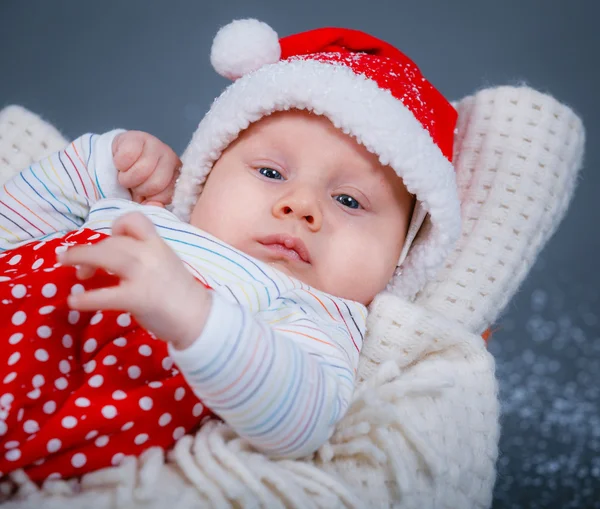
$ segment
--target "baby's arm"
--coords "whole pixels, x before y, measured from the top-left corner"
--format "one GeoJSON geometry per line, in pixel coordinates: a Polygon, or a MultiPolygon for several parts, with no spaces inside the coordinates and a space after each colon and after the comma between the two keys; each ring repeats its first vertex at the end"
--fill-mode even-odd
{"type": "Polygon", "coordinates": [[[22,242],[43,238],[56,232],[77,230],[85,221],[91,205],[103,197],[119,197],[131,199],[130,193],[117,182],[117,172],[112,159],[112,141],[119,131],[113,131],[103,135],[85,134],[74,141],[64,149],[51,155],[22,171],[4,184],[0,190],[0,250],[8,249],[22,242]]]}
{"type": "MultiPolygon", "coordinates": [[[[325,320],[305,314],[306,305],[295,304],[289,307],[289,318],[271,325],[241,306],[228,302],[213,292],[211,309],[201,336],[186,350],[177,350],[170,344],[170,354],[199,398],[257,449],[272,456],[294,458],[306,456],[317,450],[332,434],[335,426],[345,413],[353,392],[355,368],[361,339],[356,338],[358,345],[354,344],[339,314],[340,323],[327,326],[325,320]]],[[[301,300],[301,296],[295,294],[295,300],[301,300]]],[[[345,315],[346,320],[351,321],[351,316],[345,315]]],[[[333,314],[336,308],[331,304],[333,314]]]]}
{"type": "Polygon", "coordinates": [[[83,135],[64,149],[34,164],[11,179],[0,190],[0,250],[8,249],[20,243],[42,238],[53,233],[75,230],[86,221],[91,206],[102,198],[119,198],[165,205],[170,202],[175,181],[180,164],[179,158],[169,147],[153,136],[144,132],[115,130],[102,135],[90,134],[83,135]]]}
{"type": "Polygon", "coordinates": [[[353,312],[342,303],[333,299],[326,302],[299,290],[287,298],[285,311],[275,309],[258,316],[240,306],[228,302],[196,281],[177,255],[160,237],[149,219],[137,212],[121,216],[114,224],[111,237],[95,245],[74,247],[59,256],[59,261],[65,265],[77,266],[80,277],[88,277],[99,267],[120,277],[120,285],[71,295],[68,306],[80,310],[118,309],[131,312],[142,326],[170,344],[170,353],[199,398],[259,450],[278,457],[301,457],[312,453],[327,440],[346,410],[353,391],[355,370],[362,341],[361,332],[353,325],[354,319],[363,321],[358,304],[353,312]]]}

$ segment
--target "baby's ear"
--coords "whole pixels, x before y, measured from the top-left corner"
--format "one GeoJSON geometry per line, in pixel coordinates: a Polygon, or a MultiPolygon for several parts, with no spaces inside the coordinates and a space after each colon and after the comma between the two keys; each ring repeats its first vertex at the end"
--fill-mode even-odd
{"type": "Polygon", "coordinates": [[[497,87],[480,91],[453,104],[459,113],[454,150],[458,189],[461,202],[462,234],[455,249],[447,259],[445,265],[417,297],[417,302],[456,320],[476,334],[481,334],[496,320],[527,275],[537,256],[563,219],[573,194],[583,155],[585,134],[581,119],[570,109],[550,96],[527,87],[497,87]]]}

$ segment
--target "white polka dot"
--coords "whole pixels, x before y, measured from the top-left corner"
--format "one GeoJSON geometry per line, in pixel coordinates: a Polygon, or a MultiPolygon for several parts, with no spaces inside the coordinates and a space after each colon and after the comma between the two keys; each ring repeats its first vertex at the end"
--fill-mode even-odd
{"type": "Polygon", "coordinates": [[[103,359],[102,363],[107,366],[116,364],[117,360],[117,358],[113,355],[108,355],[103,359]]]}
{"type": "Polygon", "coordinates": [[[17,373],[16,372],[12,372],[5,376],[4,380],[3,378],[3,383],[6,384],[10,383],[11,382],[17,377],[17,373]]]}
{"type": "Polygon", "coordinates": [[[100,237],[100,234],[95,234],[91,236],[86,240],[94,240],[100,237]]]}
{"type": "Polygon", "coordinates": [[[116,346],[123,347],[127,345],[127,341],[126,338],[122,337],[116,338],[113,342],[116,346]]]}
{"type": "Polygon", "coordinates": [[[98,437],[95,441],[95,445],[98,447],[103,447],[107,445],[109,441],[109,437],[105,435],[98,437]]]}
{"type": "Polygon", "coordinates": [[[72,416],[67,416],[63,418],[61,422],[62,426],[66,429],[70,429],[74,428],[77,424],[78,422],[76,418],[72,416]]]}
{"type": "Polygon", "coordinates": [[[9,265],[13,265],[13,266],[20,262],[20,261],[22,257],[21,255],[16,255],[12,257],[8,262],[9,265]]]}
{"type": "Polygon", "coordinates": [[[91,403],[89,399],[84,397],[80,397],[75,400],[74,404],[79,407],[89,407],[91,403]]]}
{"type": "Polygon", "coordinates": [[[131,379],[135,379],[139,378],[141,374],[141,370],[138,366],[132,365],[127,370],[128,375],[131,379]]]}
{"type": "Polygon", "coordinates": [[[50,298],[55,296],[57,291],[57,288],[55,284],[51,283],[46,283],[42,288],[42,295],[47,298],[50,298]]]}
{"type": "Polygon", "coordinates": [[[10,440],[12,441],[7,441],[5,444],[5,448],[8,449],[12,449],[17,448],[20,444],[19,442],[15,440],[10,440]]]}
{"type": "Polygon", "coordinates": [[[22,421],[24,413],[24,408],[20,408],[17,414],[17,421],[20,422],[22,421]]]}
{"type": "Polygon", "coordinates": [[[0,420],[0,436],[4,436],[6,433],[8,428],[6,422],[2,420],[0,420]]]}
{"type": "Polygon", "coordinates": [[[148,387],[153,388],[159,388],[163,386],[162,382],[158,381],[153,381],[148,384],[148,387]]]}
{"type": "Polygon", "coordinates": [[[38,422],[34,420],[28,420],[24,422],[23,427],[23,428],[25,432],[30,434],[35,433],[40,430],[38,422]]]}
{"type": "Polygon", "coordinates": [[[33,250],[37,250],[44,246],[46,243],[46,241],[43,241],[36,243],[33,248],[33,250]]]}
{"type": "Polygon", "coordinates": [[[27,393],[28,398],[33,399],[38,399],[41,395],[41,390],[38,388],[35,389],[27,393]]]}
{"type": "Polygon", "coordinates": [[[55,253],[58,254],[62,253],[66,251],[67,251],[68,247],[64,245],[60,245],[55,248],[55,253]]]}
{"type": "Polygon", "coordinates": [[[43,406],[43,412],[47,414],[51,414],[55,412],[57,406],[55,402],[55,401],[50,400],[46,402],[45,402],[43,406]]]}
{"type": "Polygon", "coordinates": [[[34,352],[34,356],[38,361],[45,362],[49,359],[49,355],[47,351],[44,349],[38,349],[34,352]]]}
{"type": "Polygon", "coordinates": [[[167,425],[171,422],[172,418],[171,414],[167,413],[165,413],[161,415],[158,421],[159,425],[162,427],[166,426],[167,425]]]}
{"type": "Polygon", "coordinates": [[[22,298],[26,295],[27,291],[26,287],[22,284],[18,284],[13,287],[11,292],[14,298],[22,298]]]}
{"type": "Polygon", "coordinates": [[[34,465],[38,466],[44,464],[45,460],[45,458],[41,458],[37,460],[34,463],[34,465]]]}
{"type": "Polygon", "coordinates": [[[37,387],[41,387],[45,383],[45,379],[43,375],[39,374],[37,374],[33,377],[32,381],[32,385],[37,388],[37,387]]]}
{"type": "Polygon", "coordinates": [[[11,278],[7,276],[0,276],[0,282],[4,282],[12,280],[11,279],[11,278]]]}
{"type": "Polygon", "coordinates": [[[86,373],[89,374],[93,372],[95,370],[96,366],[96,361],[92,359],[88,362],[84,364],[83,368],[86,373]]]}
{"type": "Polygon", "coordinates": [[[77,295],[85,292],[85,289],[83,285],[78,283],[71,287],[71,292],[70,290],[71,295],[77,295]]]}
{"type": "Polygon", "coordinates": [[[62,446],[62,442],[58,439],[56,438],[52,438],[54,439],[49,440],[47,444],[47,449],[49,453],[54,453],[58,451],[61,447],[62,446]]]}
{"type": "Polygon", "coordinates": [[[86,464],[87,460],[86,456],[82,453],[77,453],[72,456],[71,463],[73,467],[78,468],[82,467],[86,464]]]}
{"type": "Polygon", "coordinates": [[[194,417],[197,417],[201,415],[204,409],[204,407],[202,403],[199,402],[195,404],[193,408],[192,413],[194,417]]]}
{"type": "Polygon", "coordinates": [[[117,324],[121,326],[122,327],[128,327],[131,323],[131,318],[129,313],[122,313],[124,314],[120,314],[117,318],[117,324]]]}
{"type": "Polygon", "coordinates": [[[126,456],[122,453],[118,453],[114,455],[111,460],[111,464],[114,466],[119,465],[124,458],[126,456]]]}
{"type": "Polygon", "coordinates": [[[9,339],[9,343],[12,345],[14,345],[18,343],[23,339],[24,335],[21,333],[15,333],[11,335],[9,339]]]}
{"type": "Polygon", "coordinates": [[[130,429],[134,426],[134,422],[132,421],[130,421],[126,423],[121,427],[121,431],[126,431],[130,429]]]}
{"type": "Polygon", "coordinates": [[[64,374],[68,374],[70,372],[71,368],[69,361],[65,359],[64,359],[59,362],[59,368],[60,372],[64,374]]]}
{"type": "Polygon", "coordinates": [[[21,451],[18,449],[10,449],[5,455],[6,460],[11,461],[17,461],[21,456],[21,451]]]}
{"type": "Polygon", "coordinates": [[[141,345],[138,350],[139,353],[143,356],[149,356],[152,354],[152,350],[150,346],[148,345],[141,345]]]}
{"type": "Polygon", "coordinates": [[[73,339],[69,334],[65,334],[62,339],[62,343],[63,347],[67,348],[71,348],[73,344],[73,339]]]}
{"type": "Polygon", "coordinates": [[[97,342],[95,338],[89,338],[84,344],[83,348],[85,352],[90,353],[94,351],[97,347],[97,342]]]}
{"type": "Polygon", "coordinates": [[[32,264],[31,268],[35,270],[39,268],[43,265],[45,259],[39,258],[32,264]]]}
{"type": "Polygon", "coordinates": [[[110,419],[114,418],[117,414],[117,410],[115,406],[111,405],[105,405],[101,410],[102,415],[106,418],[110,419]]]}
{"type": "Polygon", "coordinates": [[[10,406],[14,400],[14,396],[12,394],[8,393],[4,393],[0,398],[0,405],[6,407],[6,406],[10,406]]]}
{"type": "Polygon", "coordinates": [[[103,384],[104,380],[103,376],[99,374],[96,374],[91,377],[88,382],[89,385],[96,388],[99,387],[103,384]]]}
{"type": "Polygon", "coordinates": [[[173,432],[173,435],[172,435],[175,440],[178,440],[185,435],[185,428],[180,426],[181,427],[177,427],[173,432]]]}
{"type": "Polygon", "coordinates": [[[125,399],[127,395],[126,394],[124,391],[120,390],[117,390],[112,393],[112,398],[116,400],[121,400],[125,399]]]}
{"type": "Polygon", "coordinates": [[[47,479],[52,480],[57,480],[62,478],[62,476],[60,473],[56,472],[55,472],[51,474],[47,477],[47,479]]]}
{"type": "Polygon", "coordinates": [[[23,325],[21,324],[25,323],[27,317],[25,312],[23,311],[16,311],[18,312],[14,313],[11,320],[13,325],[18,326],[23,325]]]}
{"type": "Polygon", "coordinates": [[[93,430],[89,432],[88,432],[85,437],[86,440],[90,440],[97,436],[98,435],[98,431],[97,430],[93,430]]]}
{"type": "Polygon", "coordinates": [[[149,435],[145,433],[140,433],[142,434],[138,434],[134,439],[134,443],[137,445],[141,445],[147,441],[149,437],[149,435]]]}
{"type": "Polygon", "coordinates": [[[175,390],[175,392],[174,397],[176,401],[179,401],[183,399],[185,395],[185,388],[181,387],[180,387],[175,390]]]}
{"type": "Polygon", "coordinates": [[[162,364],[161,362],[163,368],[168,371],[169,370],[173,367],[173,361],[170,357],[166,357],[162,360],[162,364]]]}
{"type": "Polygon", "coordinates": [[[56,379],[54,383],[55,387],[60,390],[63,390],[67,388],[68,384],[68,380],[64,377],[59,377],[61,378],[56,379]]]}
{"type": "Polygon", "coordinates": [[[45,339],[49,338],[52,334],[52,329],[48,326],[40,326],[37,330],[37,334],[40,338],[45,339]]]}
{"type": "Polygon", "coordinates": [[[151,409],[153,406],[153,402],[152,398],[145,396],[141,398],[140,397],[139,404],[140,408],[147,411],[151,409]]]}
{"type": "Polygon", "coordinates": [[[55,307],[51,305],[47,305],[49,306],[44,306],[39,309],[39,314],[43,315],[47,315],[51,313],[55,310],[55,307]]]}
{"type": "Polygon", "coordinates": [[[8,360],[8,365],[11,366],[15,364],[20,360],[21,356],[22,355],[18,352],[13,352],[15,353],[11,354],[8,360]]]}
{"type": "Polygon", "coordinates": [[[98,311],[90,320],[90,324],[92,325],[96,325],[97,324],[103,319],[103,315],[102,312],[98,311]]]}
{"type": "Polygon", "coordinates": [[[70,310],[68,316],[68,323],[72,325],[76,324],[79,321],[80,317],[80,312],[76,310],[70,310]]]}

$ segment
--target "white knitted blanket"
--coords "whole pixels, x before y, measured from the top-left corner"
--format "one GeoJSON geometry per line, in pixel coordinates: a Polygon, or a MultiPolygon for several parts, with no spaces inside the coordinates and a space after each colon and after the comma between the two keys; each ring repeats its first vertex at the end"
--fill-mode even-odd
{"type": "MultiPolygon", "coordinates": [[[[584,132],[580,119],[568,108],[548,96],[527,88],[504,87],[483,90],[458,102],[459,120],[455,156],[463,218],[463,234],[458,246],[436,278],[410,303],[383,292],[371,305],[366,338],[358,373],[359,383],[351,407],[332,438],[314,456],[303,461],[271,460],[255,452],[225,424],[208,423],[194,436],[184,436],[170,452],[150,448],[140,459],[129,458],[120,466],[88,474],[80,481],[48,481],[41,490],[20,473],[13,476],[20,490],[4,507],[8,508],[192,508],[207,507],[384,508],[449,509],[488,508],[491,504],[499,430],[499,408],[493,360],[479,335],[496,320],[528,272],[534,260],[563,217],[572,196],[583,153],[584,132]]],[[[67,143],[53,127],[22,107],[12,106],[0,111],[0,180],[67,143]]]]}

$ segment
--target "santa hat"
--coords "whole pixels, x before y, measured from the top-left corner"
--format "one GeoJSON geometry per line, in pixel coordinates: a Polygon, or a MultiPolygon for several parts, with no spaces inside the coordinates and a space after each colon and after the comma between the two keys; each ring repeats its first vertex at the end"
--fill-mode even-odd
{"type": "Polygon", "coordinates": [[[339,28],[322,28],[279,39],[274,30],[260,21],[248,19],[235,21],[220,29],[213,42],[210,61],[218,73],[235,81],[215,101],[199,125],[182,157],[183,167],[174,193],[173,212],[185,221],[189,221],[191,213],[213,164],[232,141],[252,123],[276,111],[304,109],[326,117],[339,129],[353,137],[378,157],[382,164],[391,166],[402,179],[406,187],[417,199],[399,266],[388,289],[411,300],[442,264],[460,235],[460,209],[452,160],[453,140],[457,114],[451,104],[424,78],[415,64],[396,48],[363,32],[339,28]]]}

